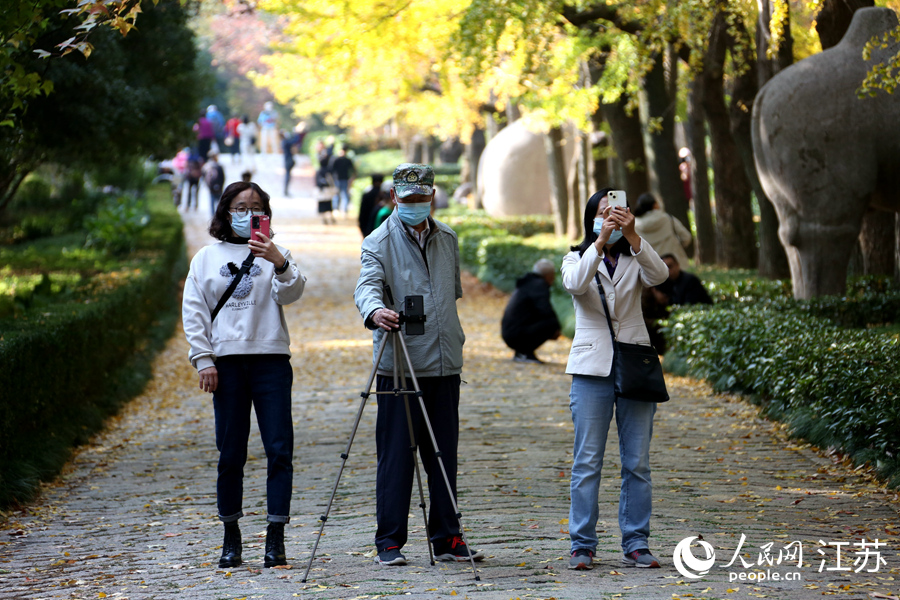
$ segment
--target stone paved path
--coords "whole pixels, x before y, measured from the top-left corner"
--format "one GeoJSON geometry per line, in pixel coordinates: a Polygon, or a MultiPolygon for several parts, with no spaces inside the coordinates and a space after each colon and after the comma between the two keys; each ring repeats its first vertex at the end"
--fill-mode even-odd
{"type": "MultiPolygon", "coordinates": [[[[567,403],[569,379],[563,374],[568,342],[556,340],[540,350],[546,365],[514,365],[497,332],[505,297],[468,277],[459,307],[468,338],[461,406],[460,505],[473,545],[487,552],[477,582],[467,564],[428,564],[420,513],[412,511],[407,567],[383,568],[372,562],[374,522],[374,406],[367,407],[308,584],[300,582],[339,463],[371,364],[371,338],[362,327],[351,297],[358,269],[359,233],[350,219],[329,227],[318,221],[310,194],[311,168],[302,164],[295,172],[296,198],[272,197],[278,242],[291,248],[309,279],[306,295],[286,310],[294,351],[295,488],[287,542],[290,569],[263,569],[265,458],[256,433],[252,438],[245,485],[244,566],[228,571],[216,568],[222,529],[215,517],[215,452],[211,397],[198,391],[180,330],[157,360],[155,374],[145,393],[109,422],[108,430],[77,452],[66,471],[33,505],[6,515],[0,526],[0,598],[247,599],[412,597],[417,598],[621,598],[644,599],[715,598],[888,598],[900,595],[900,500],[865,477],[785,437],[779,427],[758,419],[753,408],[733,398],[712,395],[703,385],[684,379],[670,379],[672,401],[659,407],[652,450],[654,505],[651,545],[664,566],[658,570],[629,569],[619,564],[617,439],[611,434],[600,498],[600,566],[590,573],[566,570],[568,491],[572,430],[567,403]],[[707,575],[691,580],[672,566],[677,542],[696,535],[714,548],[715,562],[707,575]],[[791,541],[802,544],[802,566],[759,564],[764,545],[775,560],[791,541]],[[875,555],[863,565],[858,542],[877,539],[888,544],[879,550],[884,561],[874,573],[875,555]],[[746,536],[737,562],[727,568],[742,536],[746,536]],[[835,543],[842,543],[841,571],[836,570],[835,543]]],[[[187,236],[192,252],[207,242],[205,212],[185,214],[187,236]]],[[[266,190],[281,190],[280,157],[262,157],[258,179],[266,190]]],[[[691,554],[702,560],[705,551],[696,544],[691,554]]]]}

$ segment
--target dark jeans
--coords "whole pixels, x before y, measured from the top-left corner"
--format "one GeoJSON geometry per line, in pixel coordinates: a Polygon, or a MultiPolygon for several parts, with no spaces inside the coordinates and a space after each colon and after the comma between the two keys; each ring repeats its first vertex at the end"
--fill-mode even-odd
{"type": "Polygon", "coordinates": [[[235,355],[219,357],[216,362],[218,386],[213,398],[215,414],[216,444],[220,454],[218,466],[217,495],[219,517],[224,522],[236,521],[242,516],[243,470],[247,457],[251,403],[254,407],[268,462],[267,471],[267,489],[268,521],[285,523],[289,521],[290,502],[292,487],[293,428],[291,414],[291,389],[293,374],[288,355],[235,355]]]}
{"type": "Polygon", "coordinates": [[[514,335],[503,335],[504,343],[519,354],[532,355],[536,349],[549,340],[558,332],[558,322],[554,319],[547,319],[537,322],[518,326],[514,335]]]}
{"type": "MultiPolygon", "coordinates": [[[[460,375],[441,377],[431,377],[418,379],[427,413],[442,457],[437,458],[416,396],[408,396],[415,437],[427,477],[429,508],[429,531],[432,542],[440,542],[459,533],[459,525],[438,462],[442,459],[450,482],[452,495],[456,498],[457,455],[459,420],[458,415],[460,375]]],[[[378,551],[396,546],[402,548],[407,540],[407,526],[415,469],[410,444],[406,412],[402,396],[378,396],[378,409],[376,425],[377,463],[376,503],[377,529],[375,541],[378,551]]],[[[390,391],[394,389],[392,377],[378,375],[376,386],[377,391],[390,391]]],[[[412,390],[412,382],[407,378],[408,387],[412,390]]]]}

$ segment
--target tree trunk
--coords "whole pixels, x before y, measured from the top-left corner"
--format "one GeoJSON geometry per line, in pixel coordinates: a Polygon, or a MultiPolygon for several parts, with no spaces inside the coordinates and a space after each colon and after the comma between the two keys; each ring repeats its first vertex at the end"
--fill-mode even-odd
{"type": "Polygon", "coordinates": [[[849,27],[854,12],[860,8],[871,7],[875,6],[874,0],[823,0],[822,7],[816,16],[816,28],[823,50],[830,48],[838,44],[849,27]]]}
{"type": "Polygon", "coordinates": [[[703,72],[704,87],[703,102],[711,133],[717,224],[717,257],[719,264],[729,268],[755,268],[758,258],[751,208],[751,188],[741,159],[740,152],[731,131],[729,111],[724,96],[724,67],[728,34],[728,25],[725,14],[720,8],[712,24],[703,72]]]}
{"type": "Polygon", "coordinates": [[[715,233],[710,202],[706,138],[706,126],[702,103],[703,90],[702,73],[693,79],[690,85],[687,108],[688,118],[688,142],[691,153],[691,168],[690,172],[692,197],[696,230],[696,246],[695,261],[701,264],[712,264],[716,262],[716,248],[715,233]]]}
{"type": "MultiPolygon", "coordinates": [[[[772,37],[770,28],[772,17],[775,12],[775,0],[758,0],[759,16],[756,32],[757,56],[757,80],[759,90],[774,76],[793,63],[793,42],[790,27],[789,12],[784,15],[781,24],[782,36],[779,42],[777,54],[772,59],[768,56],[772,37]]],[[[752,163],[750,167],[754,176],[754,189],[760,188],[757,194],[760,212],[759,237],[759,272],[763,276],[775,279],[790,278],[790,270],[786,254],[778,236],[778,217],[773,205],[761,189],[755,167],[752,163]]]]}
{"type": "Polygon", "coordinates": [[[578,175],[578,194],[572,197],[569,205],[570,217],[569,238],[578,240],[583,236],[582,226],[583,209],[588,199],[593,193],[592,144],[588,134],[579,131],[579,141],[580,149],[577,163],[578,175]]]}
{"type": "Polygon", "coordinates": [[[634,203],[639,195],[649,190],[646,165],[647,165],[639,116],[634,114],[629,115],[625,109],[627,102],[626,98],[621,98],[617,103],[601,105],[605,117],[610,126],[613,147],[624,167],[625,180],[616,182],[624,188],[630,201],[634,203]]]}
{"type": "Polygon", "coordinates": [[[895,269],[894,250],[896,246],[895,231],[895,219],[889,219],[890,213],[877,210],[868,210],[864,216],[859,239],[862,255],[863,271],[864,275],[884,275],[893,276],[895,269]]]}
{"type": "Polygon", "coordinates": [[[777,54],[770,59],[768,53],[771,46],[772,35],[770,30],[771,20],[774,13],[776,0],[758,0],[759,18],[756,32],[758,84],[761,89],[768,81],[782,70],[793,64],[793,41],[790,26],[789,12],[785,14],[781,24],[782,36],[779,42],[777,54]]]}
{"type": "Polygon", "coordinates": [[[894,277],[896,281],[900,282],[900,213],[895,213],[894,218],[895,239],[894,254],[895,266],[894,277]]]}
{"type": "Polygon", "coordinates": [[[565,236],[567,230],[569,215],[568,211],[569,203],[564,151],[563,147],[564,135],[561,127],[552,127],[545,137],[545,146],[550,176],[550,183],[552,198],[552,205],[554,220],[554,231],[557,236],[565,236]]]}
{"type": "MultiPolygon", "coordinates": [[[[644,77],[640,98],[642,131],[647,162],[647,170],[650,189],[664,205],[665,211],[677,218],[687,227],[689,226],[687,200],[684,195],[684,188],[680,178],[678,154],[674,144],[676,100],[670,84],[676,79],[674,73],[678,70],[672,65],[667,65],[661,53],[654,58],[654,68],[644,77]]],[[[638,198],[634,197],[630,202],[634,203],[638,198]]]]}
{"type": "Polygon", "coordinates": [[[521,112],[518,103],[510,100],[507,104],[505,109],[507,124],[511,124],[521,118],[521,112]]]}
{"type": "Polygon", "coordinates": [[[758,262],[760,275],[774,279],[782,279],[791,277],[787,256],[778,236],[778,222],[776,213],[761,184],[755,166],[751,132],[751,117],[753,103],[759,88],[756,59],[750,41],[750,35],[745,26],[744,22],[735,16],[730,28],[729,49],[733,60],[744,66],[734,77],[731,98],[730,113],[732,132],[739,151],[746,175],[756,197],[760,210],[758,262]]]}
{"type": "Polygon", "coordinates": [[[36,167],[25,167],[22,165],[10,168],[10,172],[4,175],[0,182],[0,214],[4,211],[10,203],[27,175],[36,167]]]}
{"type": "Polygon", "coordinates": [[[476,128],[473,132],[470,142],[466,148],[466,155],[469,166],[469,182],[472,186],[471,203],[470,209],[478,209],[482,208],[482,200],[479,193],[477,184],[479,173],[479,162],[486,145],[485,132],[483,128],[476,128]]]}

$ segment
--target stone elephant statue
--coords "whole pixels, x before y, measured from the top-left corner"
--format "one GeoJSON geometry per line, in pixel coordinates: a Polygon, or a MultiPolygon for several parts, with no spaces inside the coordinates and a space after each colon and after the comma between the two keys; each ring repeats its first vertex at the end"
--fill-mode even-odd
{"type": "Polygon", "coordinates": [[[867,210],[900,211],[900,96],[879,91],[876,96],[860,99],[856,94],[870,67],[900,52],[900,42],[874,52],[870,61],[863,61],[863,48],[872,37],[895,28],[899,22],[893,10],[882,8],[858,9],[845,36],[838,45],[795,64],[779,73],[759,91],[752,109],[752,137],[756,166],[762,186],[779,214],[779,236],[789,259],[795,298],[804,299],[822,295],[839,295],[845,292],[848,263],[867,210]]]}

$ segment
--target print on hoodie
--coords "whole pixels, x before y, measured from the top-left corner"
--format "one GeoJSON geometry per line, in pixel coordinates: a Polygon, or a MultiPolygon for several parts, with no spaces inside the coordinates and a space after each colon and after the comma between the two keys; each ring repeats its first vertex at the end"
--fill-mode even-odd
{"type": "MultiPolygon", "coordinates": [[[[261,267],[254,263],[251,267],[247,276],[243,277],[233,292],[232,297],[238,299],[243,299],[249,295],[253,286],[252,277],[256,277],[262,273],[261,267]]],[[[229,286],[232,280],[241,269],[235,263],[230,262],[223,266],[219,270],[220,275],[227,278],[229,286]]]]}

